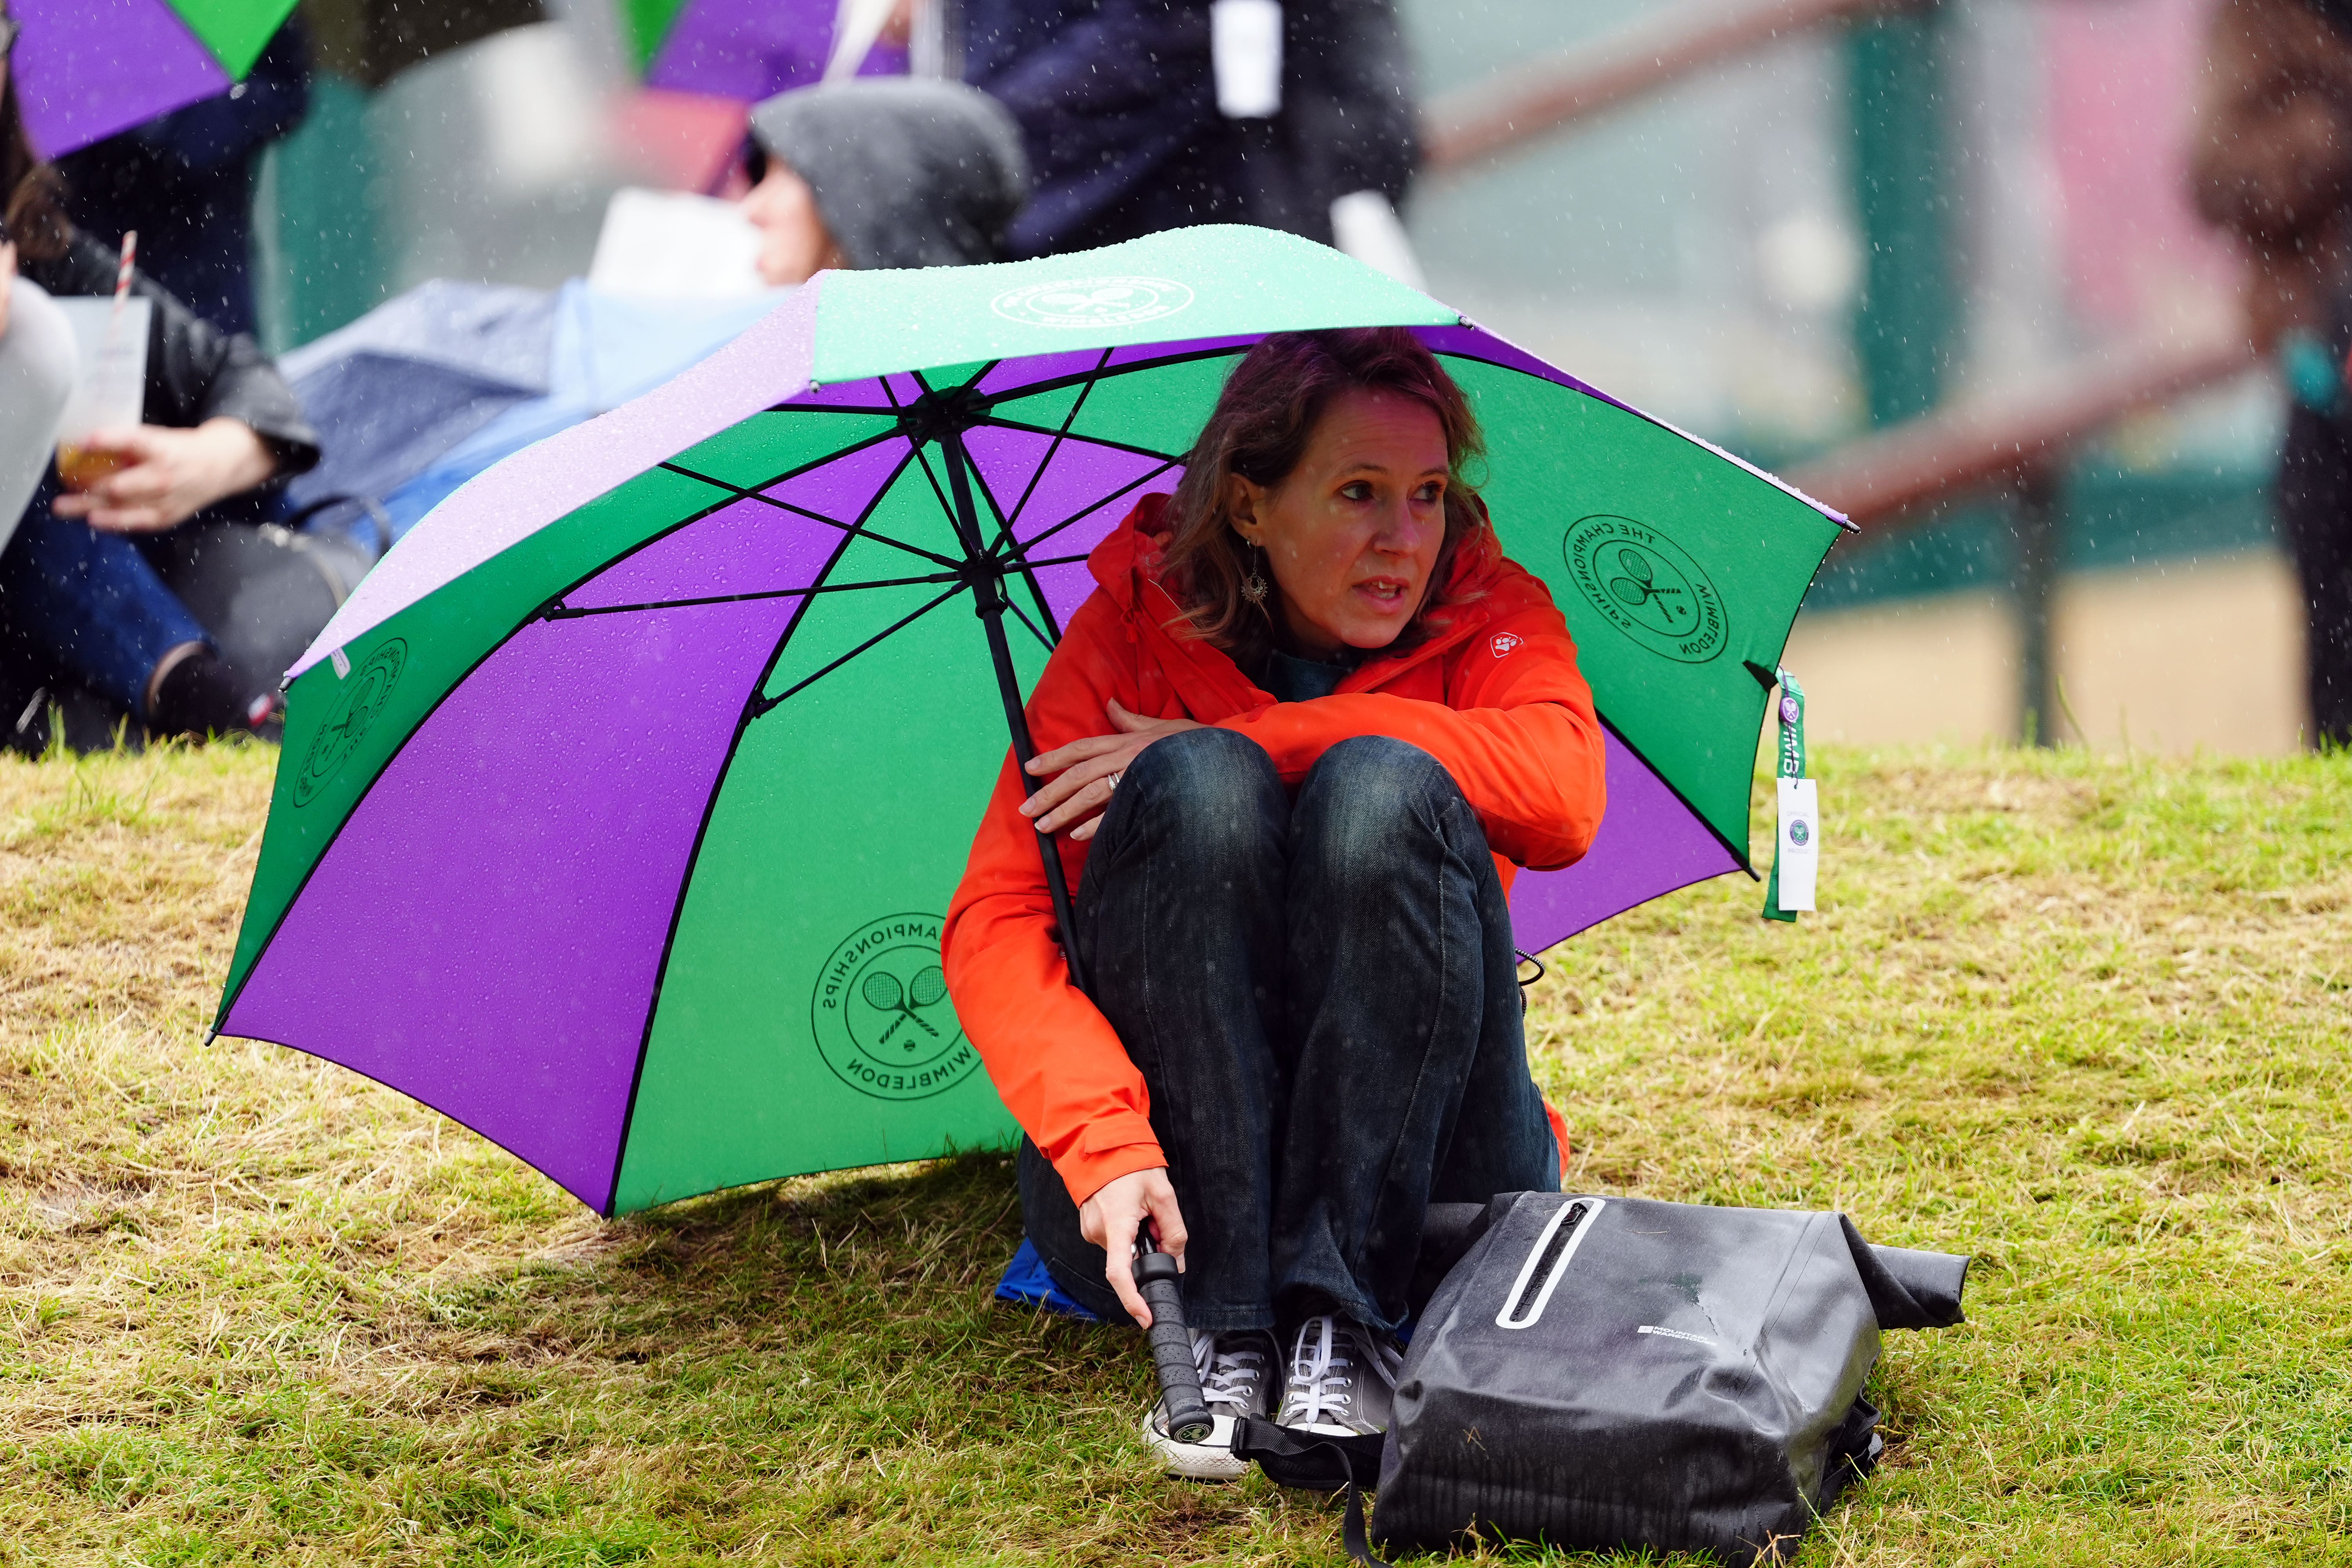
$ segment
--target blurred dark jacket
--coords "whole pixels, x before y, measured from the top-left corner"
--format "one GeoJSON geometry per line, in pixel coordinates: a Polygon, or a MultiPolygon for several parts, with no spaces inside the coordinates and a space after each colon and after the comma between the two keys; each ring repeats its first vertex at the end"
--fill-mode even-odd
{"type": "MultiPolygon", "coordinates": [[[[133,291],[152,301],[142,423],[187,429],[216,416],[239,420],[253,429],[277,454],[282,477],[306,471],[319,461],[319,439],[285,380],[249,335],[225,333],[193,312],[139,268],[133,277],[133,291]]],[[[22,262],[22,274],[54,296],[108,296],[115,288],[120,258],[118,250],[77,231],[64,256],[22,262]]]]}
{"type": "Polygon", "coordinates": [[[138,263],[161,286],[225,333],[255,332],[257,312],[249,277],[253,164],[268,144],[296,128],[308,110],[308,43],[298,21],[290,21],[270,42],[247,78],[231,91],[180,109],[58,160],[68,187],[68,212],[76,226],[113,246],[130,230],[139,233],[138,263]]]}
{"type": "Polygon", "coordinates": [[[2191,163],[2195,204],[2206,219],[2235,234],[2252,252],[2255,267],[2249,281],[2249,324],[2255,340],[2266,349],[2290,329],[2327,332],[2337,298],[2352,277],[2352,5],[2344,0],[2223,0],[2210,24],[2191,163]]]}
{"type": "Polygon", "coordinates": [[[951,82],[877,78],[848,80],[794,89],[768,99],[751,110],[750,132],[761,149],[788,166],[809,184],[824,223],[852,267],[859,269],[972,264],[1004,260],[1006,230],[1028,194],[1028,180],[1020,132],[1007,111],[985,93],[951,82]]]}
{"type": "Polygon", "coordinates": [[[1009,237],[1013,254],[1025,257],[1086,248],[1192,224],[1244,221],[1330,242],[1330,202],[1366,188],[1400,201],[1419,157],[1412,71],[1390,0],[1287,0],[1284,6],[1283,109],[1270,121],[1227,120],[1216,106],[1208,0],[960,0],[952,30],[964,79],[1003,101],[1022,126],[1033,175],[1033,195],[1009,237]]]}

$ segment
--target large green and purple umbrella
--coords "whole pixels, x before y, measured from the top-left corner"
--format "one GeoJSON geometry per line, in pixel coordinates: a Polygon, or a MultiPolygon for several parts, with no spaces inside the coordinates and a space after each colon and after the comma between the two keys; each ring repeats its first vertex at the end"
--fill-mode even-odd
{"type": "Polygon", "coordinates": [[[1007,692],[1027,689],[1091,582],[1082,558],[1142,493],[1170,489],[1235,358],[1272,331],[1402,324],[1434,349],[1475,402],[1492,446],[1485,492],[1507,552],[1547,581],[1573,628],[1609,733],[1609,808],[1593,852],[1570,870],[1520,877],[1512,903],[1521,945],[1538,950],[1636,903],[1748,864],[1749,786],[1766,689],[1799,603],[1841,523],[1768,476],[1612,399],[1338,252],[1268,230],[1187,229],[1087,254],[995,267],[823,275],[728,349],[654,394],[509,458],[432,512],[362,584],[296,670],[271,816],[216,1027],[301,1048],[379,1079],[480,1131],[606,1214],[779,1175],[908,1159],[1003,1141],[1013,1130],[957,1021],[940,973],[940,923],[1007,747],[1007,692]]]}

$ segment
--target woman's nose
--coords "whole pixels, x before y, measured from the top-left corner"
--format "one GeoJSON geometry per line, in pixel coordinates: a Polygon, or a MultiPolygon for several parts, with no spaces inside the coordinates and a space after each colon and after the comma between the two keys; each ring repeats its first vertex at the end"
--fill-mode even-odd
{"type": "Polygon", "coordinates": [[[1372,542],[1374,549],[1389,554],[1410,555],[1417,553],[1432,531],[1442,527],[1442,521],[1433,521],[1419,515],[1408,497],[1384,511],[1381,526],[1372,542]]]}

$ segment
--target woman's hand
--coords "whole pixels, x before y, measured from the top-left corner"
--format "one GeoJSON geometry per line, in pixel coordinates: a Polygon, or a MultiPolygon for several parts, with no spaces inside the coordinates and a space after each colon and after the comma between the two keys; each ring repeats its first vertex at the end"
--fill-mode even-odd
{"type": "Polygon", "coordinates": [[[1093,837],[1115,786],[1108,781],[1129,767],[1146,747],[1166,736],[1203,726],[1186,719],[1156,720],[1137,716],[1112,700],[1108,707],[1108,716],[1120,733],[1079,740],[1032,759],[1026,771],[1038,778],[1055,774],[1020,806],[1022,815],[1036,819],[1038,830],[1052,834],[1071,826],[1070,838],[1082,842],[1093,837]]]}
{"type": "Polygon", "coordinates": [[[121,533],[158,531],[175,527],[203,508],[263,483],[275,473],[278,462],[256,433],[241,422],[221,416],[187,430],[149,426],[97,431],[79,444],[85,451],[120,453],[124,466],[87,491],[61,496],[52,505],[57,516],[83,518],[96,530],[121,533]]]}
{"type": "Polygon", "coordinates": [[[5,338],[9,327],[11,300],[14,280],[16,274],[16,248],[14,243],[0,244],[0,338],[5,338]]]}
{"type": "Polygon", "coordinates": [[[1181,1271],[1187,1235],[1177,1200],[1164,1167],[1143,1170],[1115,1178],[1099,1189],[1080,1206],[1080,1227],[1085,1239],[1103,1247],[1107,1258],[1106,1279],[1139,1327],[1150,1328],[1153,1317],[1133,1281],[1132,1253],[1139,1225],[1149,1217],[1160,1249],[1176,1258],[1181,1271]]]}

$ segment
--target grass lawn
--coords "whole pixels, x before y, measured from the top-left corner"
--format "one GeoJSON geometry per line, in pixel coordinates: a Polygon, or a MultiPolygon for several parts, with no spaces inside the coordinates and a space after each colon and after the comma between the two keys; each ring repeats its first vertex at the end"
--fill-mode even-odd
{"type": "MultiPolygon", "coordinates": [[[[1344,1563],[1328,1503],[1263,1483],[1208,1489],[1158,1479],[1133,1436],[1150,1374],[1133,1337],[992,1307],[987,1293],[1018,1235],[1012,1171],[994,1156],[782,1183],[604,1224],[493,1146],[358,1076],[264,1045],[201,1044],[252,866],[274,756],[229,747],[0,768],[0,1563],[1344,1563]]],[[[1976,1253],[1967,1328],[1890,1338],[1874,1385],[1892,1440],[1885,1466],[1806,1547],[1808,1564],[2352,1563],[2352,1168],[2342,1089],[2352,1070],[2352,760],[2173,764],[2009,752],[1866,753],[1822,749],[1826,910],[1794,929],[1757,920],[1758,888],[1719,880],[1641,910],[1555,952],[1530,1020],[1539,1077],[1570,1120],[1580,1186],[1674,1199],[1847,1210],[1873,1240],[1976,1253]]]]}

